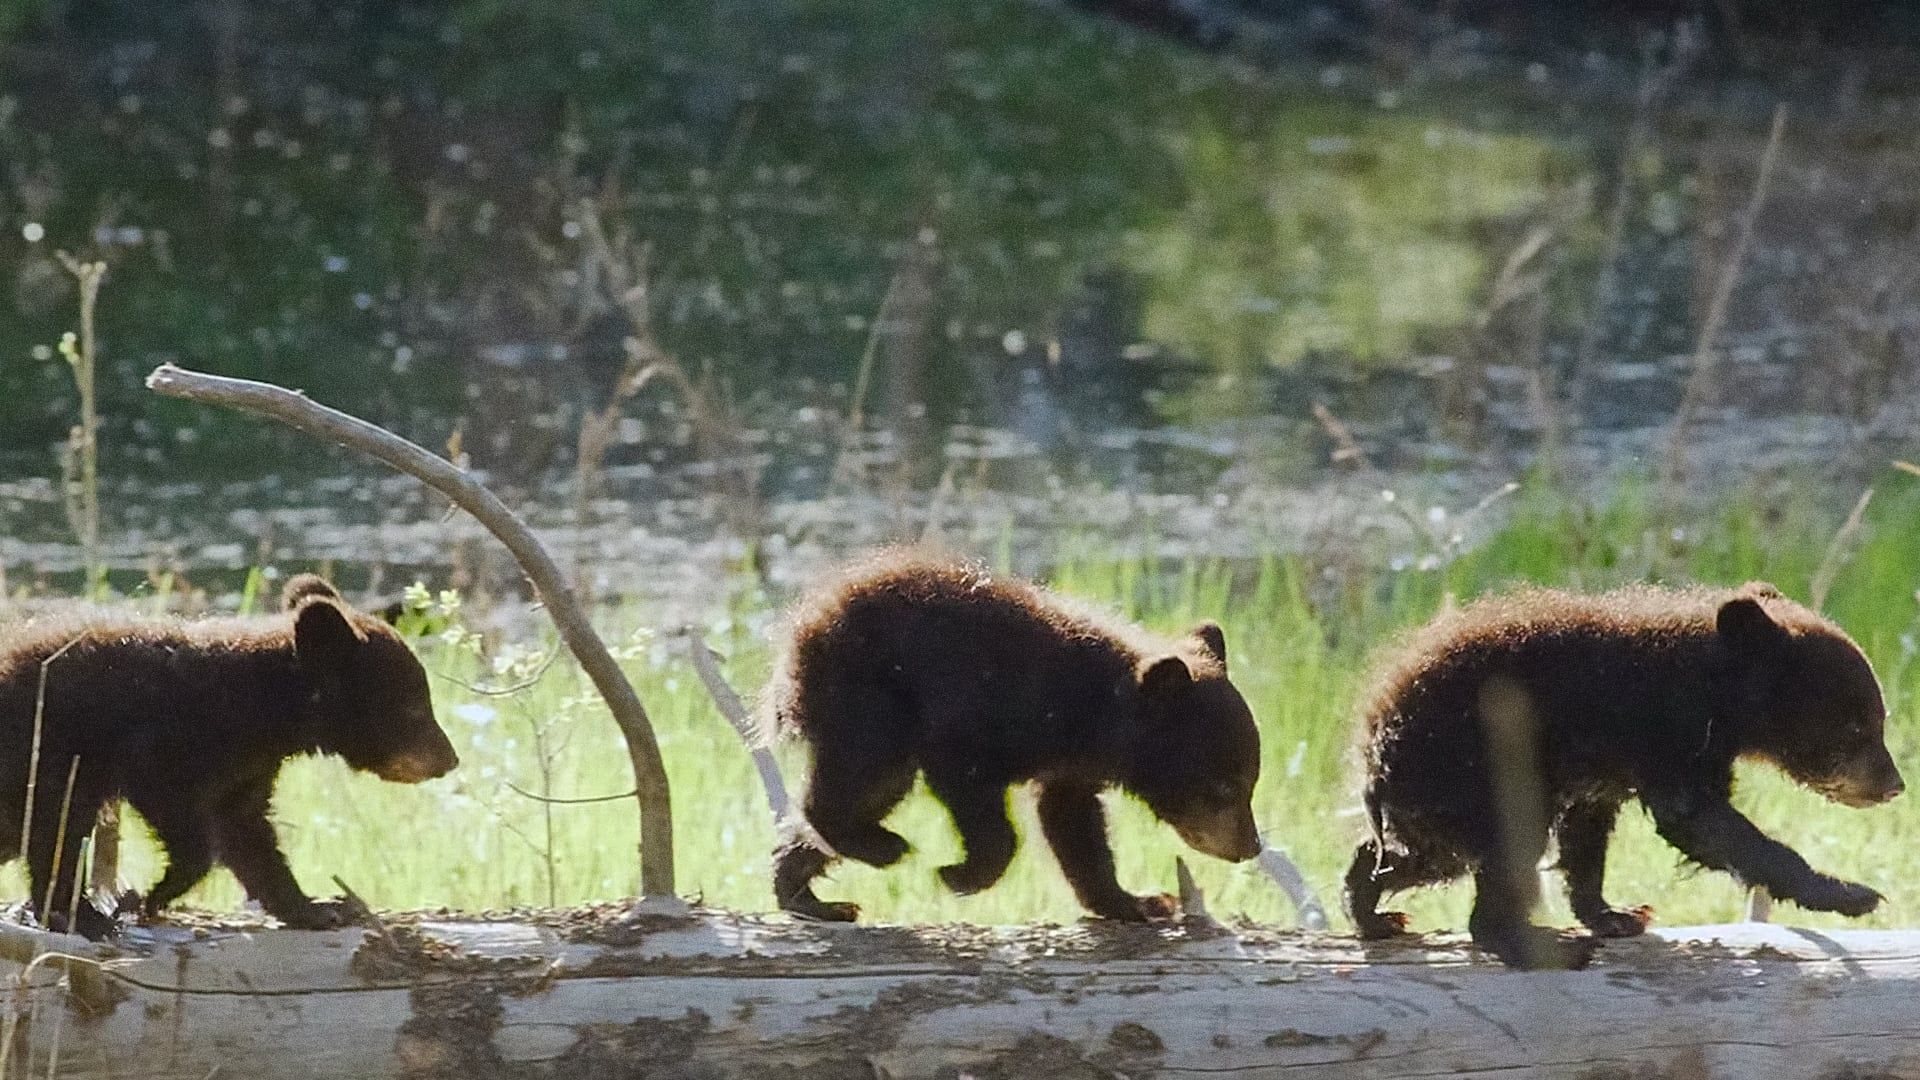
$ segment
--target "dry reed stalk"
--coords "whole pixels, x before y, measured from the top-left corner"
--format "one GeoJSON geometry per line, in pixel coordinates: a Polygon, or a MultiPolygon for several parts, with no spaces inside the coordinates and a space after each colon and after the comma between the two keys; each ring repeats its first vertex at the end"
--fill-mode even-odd
{"type": "Polygon", "coordinates": [[[1706,399],[1714,372],[1714,346],[1724,322],[1730,298],[1752,242],[1756,221],[1765,203],[1788,116],[1785,103],[1776,105],[1769,134],[1749,198],[1740,216],[1735,244],[1721,269],[1693,350],[1692,366],[1669,435],[1664,484],[1670,497],[1684,477],[1687,433],[1694,412],[1706,399]]]}

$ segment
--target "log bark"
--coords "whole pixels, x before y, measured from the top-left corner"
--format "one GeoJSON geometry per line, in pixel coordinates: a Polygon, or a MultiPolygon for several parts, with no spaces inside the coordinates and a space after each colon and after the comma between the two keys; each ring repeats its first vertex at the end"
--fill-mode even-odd
{"type": "Polygon", "coordinates": [[[667,776],[650,720],[635,690],[595,631],[560,569],[535,535],[497,496],[457,466],[369,422],[311,401],[302,393],[267,383],[203,374],[164,363],[148,376],[146,386],[161,395],[231,408],[267,417],[319,438],[365,453],[435,488],[480,521],[508,548],[529,579],[564,641],[607,704],[625,739],[635,777],[640,823],[640,873],[642,894],[664,899],[674,895],[672,818],[667,776]]]}
{"type": "Polygon", "coordinates": [[[1514,973],[1470,954],[1455,937],[1379,945],[1289,933],[1225,933],[1087,923],[1062,927],[823,927],[718,913],[617,919],[601,925],[389,921],[389,933],[135,929],[130,944],[146,951],[103,972],[126,998],[87,1020],[78,1010],[56,1025],[66,994],[44,966],[6,1004],[22,1022],[12,1052],[43,1067],[54,1039],[60,1039],[59,1075],[70,1080],[252,1078],[689,1078],[990,1077],[1052,1080],[1216,1075],[1386,1080],[1444,1076],[1602,1080],[1610,1078],[1909,1077],[1920,1073],[1920,931],[1808,931],[1752,923],[1672,930],[1607,946],[1586,972],[1514,973]]]}

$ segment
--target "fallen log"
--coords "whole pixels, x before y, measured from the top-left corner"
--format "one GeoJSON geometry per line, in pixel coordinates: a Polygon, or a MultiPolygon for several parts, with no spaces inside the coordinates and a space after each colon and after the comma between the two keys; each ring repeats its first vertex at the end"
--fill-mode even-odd
{"type": "Polygon", "coordinates": [[[993,1077],[1028,1080],[1181,1076],[1397,1078],[1448,1076],[1601,1080],[1608,1078],[1920,1077],[1920,931],[1805,931],[1751,924],[1675,929],[1608,945],[1586,972],[1515,973],[1472,955],[1456,937],[1378,944],[1299,933],[1086,923],[1018,928],[818,926],[722,913],[607,912],[533,913],[494,923],[388,916],[377,931],[299,932],[263,929],[162,927],[130,931],[126,956],[97,970],[116,990],[89,995],[90,1011],[68,1006],[58,967],[0,959],[18,989],[7,1004],[14,1067],[43,1068],[57,1038],[59,1075],[68,1078],[498,1078],[993,1077]]]}

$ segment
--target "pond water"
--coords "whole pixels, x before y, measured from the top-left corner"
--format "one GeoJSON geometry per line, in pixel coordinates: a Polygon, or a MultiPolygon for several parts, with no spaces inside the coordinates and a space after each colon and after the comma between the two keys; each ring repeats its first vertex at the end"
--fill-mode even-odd
{"type": "Polygon", "coordinates": [[[70,583],[81,562],[62,508],[58,453],[77,401],[55,344],[78,316],[61,249],[109,263],[100,314],[107,559],[127,581],[160,567],[224,582],[253,564],[330,565],[372,587],[477,574],[467,526],[408,482],[243,419],[151,399],[139,379],[160,361],[281,382],[467,458],[610,590],[701,597],[701,574],[753,546],[776,583],[858,543],[926,535],[1036,561],[1064,535],[1120,550],[1241,555],[1380,533],[1389,558],[1419,547],[1380,490],[1402,490],[1428,514],[1458,512],[1533,467],[1546,449],[1583,486],[1666,466],[1683,399],[1688,490],[1705,499],[1768,475],[1821,480],[1873,471],[1919,436],[1920,161],[1911,140],[1920,94],[1910,57],[1883,46],[1711,41],[1699,30],[1539,41],[1439,21],[1333,41],[1311,14],[1269,16],[1203,48],[1069,7],[1010,0],[966,4],[724,3],[126,3],[25,5],[0,20],[0,270],[11,294],[0,318],[0,561],[15,586],[70,583]],[[656,372],[611,415],[602,468],[583,497],[573,472],[583,415],[606,409],[629,362],[656,372]]]}

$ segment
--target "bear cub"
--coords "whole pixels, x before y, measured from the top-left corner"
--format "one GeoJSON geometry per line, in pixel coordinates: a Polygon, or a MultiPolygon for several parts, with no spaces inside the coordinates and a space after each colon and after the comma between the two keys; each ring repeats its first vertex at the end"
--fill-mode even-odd
{"type": "Polygon", "coordinates": [[[1599,938],[1637,935],[1650,919],[1650,909],[1616,907],[1602,895],[1606,847],[1620,805],[1634,797],[1650,812],[1659,834],[1690,860],[1813,910],[1864,916],[1881,901],[1875,890],[1817,872],[1794,850],[1769,837],[1732,807],[1733,763],[1742,757],[1768,761],[1803,785],[1847,806],[1871,806],[1899,795],[1904,783],[1882,740],[1886,709],[1873,670],[1856,644],[1835,624],[1757,581],[1734,590],[1631,588],[1591,596],[1531,588],[1469,604],[1418,629],[1385,667],[1365,708],[1365,804],[1372,836],[1359,846],[1345,880],[1346,909],[1363,939],[1402,933],[1405,916],[1375,910],[1382,894],[1474,874],[1476,892],[1469,928],[1475,944],[1514,966],[1579,966],[1599,938]],[[1555,837],[1572,911],[1594,936],[1573,944],[1528,923],[1548,835],[1555,837]]]}
{"type": "MultiPolygon", "coordinates": [[[[297,754],[336,753],[354,768],[409,784],[443,775],[457,765],[456,752],[435,721],[425,670],[398,635],[378,620],[351,608],[326,580],[302,574],[287,582],[281,614],[191,621],[83,609],[0,628],[0,853],[19,855],[38,700],[45,693],[27,853],[32,905],[43,923],[63,926],[74,886],[77,843],[107,799],[126,798],[150,825],[166,850],[168,869],[143,900],[149,918],[200,880],[218,859],[266,911],[290,927],[327,929],[343,921],[337,903],[314,901],[301,890],[278,846],[268,807],[282,761],[297,754]],[[77,759],[63,851],[55,851],[71,763],[77,759]]],[[[75,931],[97,938],[114,930],[112,918],[81,902],[75,931]]]]}
{"type": "Polygon", "coordinates": [[[945,885],[963,896],[990,887],[1004,874],[1017,839],[1008,816],[1008,787],[1036,780],[1041,827],[1079,901],[1096,916],[1136,921],[1173,915],[1171,898],[1130,895],[1117,881],[1099,793],[1115,783],[1138,796],[1190,846],[1226,860],[1246,860],[1262,850],[1249,801],[1259,773],[1259,738],[1251,712],[1227,676],[1225,641],[1219,627],[1207,623],[1182,640],[1165,639],[974,565],[895,551],[874,560],[799,607],[770,695],[774,722],[809,743],[812,763],[803,812],[815,836],[795,835],[775,855],[775,894],[781,908],[820,920],[852,921],[857,906],[820,900],[810,884],[840,855],[885,868],[906,854],[908,842],[881,824],[920,774],[948,810],[964,844],[964,860],[939,870],[945,885]]]}

